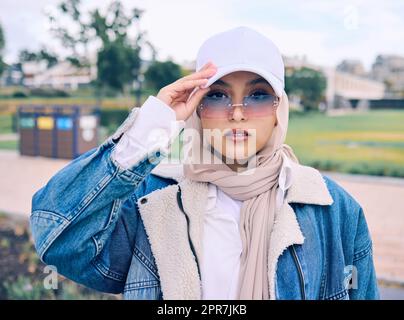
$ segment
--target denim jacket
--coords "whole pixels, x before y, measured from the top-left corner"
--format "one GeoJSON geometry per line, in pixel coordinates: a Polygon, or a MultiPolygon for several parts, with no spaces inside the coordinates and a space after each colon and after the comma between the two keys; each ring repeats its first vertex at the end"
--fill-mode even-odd
{"type": "MultiPolygon", "coordinates": [[[[98,147],[77,158],[51,178],[49,182],[33,196],[30,222],[36,249],[42,261],[57,268],[59,273],[81,284],[103,292],[123,293],[125,299],[201,299],[202,291],[199,266],[203,258],[202,251],[203,216],[208,192],[208,183],[191,181],[183,177],[180,166],[158,165],[168,152],[159,149],[147,154],[135,165],[129,169],[124,169],[110,157],[117,143],[137,115],[134,110],[117,132],[98,147]]],[[[330,178],[311,167],[293,164],[293,183],[287,192],[284,204],[279,210],[272,233],[268,262],[268,271],[270,295],[272,299],[327,299],[332,300],[365,299],[378,299],[379,295],[372,254],[372,243],[362,208],[351,195],[330,178]]]]}

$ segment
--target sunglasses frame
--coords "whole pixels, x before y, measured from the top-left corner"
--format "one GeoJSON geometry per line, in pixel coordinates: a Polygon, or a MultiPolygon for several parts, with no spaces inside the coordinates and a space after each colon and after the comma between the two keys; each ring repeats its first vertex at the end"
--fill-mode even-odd
{"type": "MultiPolygon", "coordinates": [[[[230,103],[225,106],[228,108],[229,108],[228,113],[229,116],[233,111],[234,113],[234,107],[239,106],[243,107],[243,108],[247,108],[249,104],[245,102],[247,97],[248,99],[249,97],[250,96],[246,96],[244,97],[243,98],[243,103],[235,104],[231,103],[232,101],[231,97],[230,99],[230,103]]],[[[273,104],[271,107],[276,108],[279,106],[280,99],[278,96],[270,94],[267,94],[267,95],[275,97],[273,104]]],[[[201,118],[200,113],[201,109],[203,108],[203,104],[201,102],[197,107],[196,112],[199,118],[201,118]]],[[[244,109],[243,109],[243,113],[244,111],[244,109]]],[[[203,100],[204,96],[202,99],[203,100]]]]}

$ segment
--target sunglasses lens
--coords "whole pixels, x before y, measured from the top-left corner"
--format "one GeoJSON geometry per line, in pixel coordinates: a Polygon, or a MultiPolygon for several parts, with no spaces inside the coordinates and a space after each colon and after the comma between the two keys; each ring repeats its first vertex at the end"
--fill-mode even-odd
{"type": "Polygon", "coordinates": [[[245,102],[247,106],[244,110],[246,116],[250,118],[266,116],[275,114],[276,108],[276,97],[272,95],[267,94],[265,95],[253,96],[249,96],[245,98],[245,102]]]}
{"type": "MultiPolygon", "coordinates": [[[[228,97],[213,97],[205,96],[198,107],[197,111],[198,115],[202,118],[211,119],[222,119],[229,118],[230,111],[234,109],[228,106],[231,104],[231,99],[228,97]]],[[[244,104],[246,105],[243,109],[244,114],[249,118],[259,117],[271,115],[275,114],[277,104],[276,97],[270,94],[266,95],[253,96],[249,96],[244,98],[244,104]]]]}
{"type": "Polygon", "coordinates": [[[198,110],[201,118],[216,119],[220,119],[227,118],[230,109],[229,105],[231,100],[227,97],[213,97],[205,96],[202,100],[198,110]]]}

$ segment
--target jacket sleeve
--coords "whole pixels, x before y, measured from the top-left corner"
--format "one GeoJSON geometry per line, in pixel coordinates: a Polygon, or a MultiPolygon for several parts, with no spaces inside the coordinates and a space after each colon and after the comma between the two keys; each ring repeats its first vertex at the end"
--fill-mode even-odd
{"type": "MultiPolygon", "coordinates": [[[[151,148],[138,148],[129,166],[124,166],[112,155],[123,137],[127,136],[133,125],[140,112],[135,107],[131,113],[115,134],[97,148],[91,150],[74,160],[51,178],[45,186],[34,194],[32,201],[32,211],[30,219],[31,229],[36,249],[42,261],[57,268],[57,272],[79,283],[100,291],[114,293],[122,292],[132,256],[130,241],[135,238],[136,222],[139,218],[138,210],[125,210],[133,215],[122,218],[122,206],[136,206],[133,195],[139,190],[143,189],[151,171],[168,153],[168,139],[162,144],[154,143],[151,148]],[[127,218],[132,220],[132,227],[122,226],[127,218]],[[119,228],[130,234],[120,237],[119,228]],[[117,256],[120,260],[112,260],[117,256]],[[114,265],[113,271],[109,265],[114,265]]],[[[142,107],[146,109],[158,101],[151,95],[142,107]]],[[[150,125],[156,124],[151,121],[150,125]]]]}
{"type": "Polygon", "coordinates": [[[357,230],[355,238],[352,273],[351,278],[352,278],[349,291],[350,299],[357,300],[371,300],[380,299],[376,275],[373,257],[373,247],[372,242],[364,214],[363,209],[359,207],[357,230]]]}

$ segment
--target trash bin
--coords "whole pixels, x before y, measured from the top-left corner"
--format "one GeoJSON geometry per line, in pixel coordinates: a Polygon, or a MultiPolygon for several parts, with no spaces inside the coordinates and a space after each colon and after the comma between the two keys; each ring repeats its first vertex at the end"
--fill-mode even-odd
{"type": "Polygon", "coordinates": [[[99,111],[98,107],[62,105],[43,106],[39,105],[26,105],[18,107],[18,118],[20,142],[20,155],[39,156],[58,158],[73,159],[98,145],[99,111]]]}
{"type": "Polygon", "coordinates": [[[35,114],[31,113],[28,113],[21,116],[21,113],[19,112],[19,132],[20,144],[19,142],[20,150],[20,154],[24,155],[33,156],[37,155],[37,144],[36,146],[37,138],[36,121],[35,114]]]}

